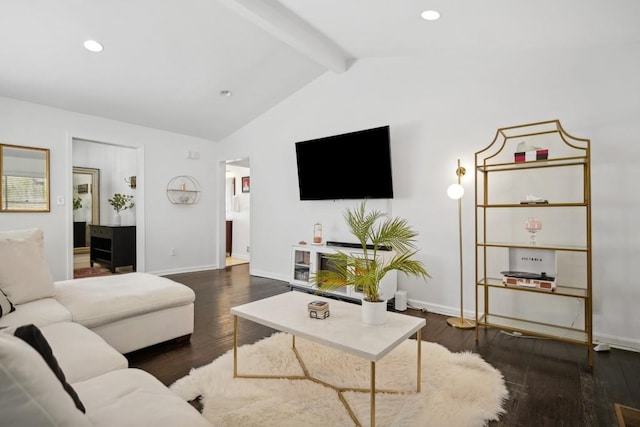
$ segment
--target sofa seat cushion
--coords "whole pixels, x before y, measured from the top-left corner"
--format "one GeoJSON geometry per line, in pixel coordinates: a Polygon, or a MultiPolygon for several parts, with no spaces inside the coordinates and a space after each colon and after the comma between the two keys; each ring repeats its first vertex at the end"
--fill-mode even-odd
{"type": "Polygon", "coordinates": [[[16,327],[27,324],[33,324],[39,327],[50,324],[72,320],[71,312],[54,298],[45,298],[22,304],[15,305],[15,311],[5,315],[0,318],[0,327],[16,327]]]}
{"type": "Polygon", "coordinates": [[[108,372],[129,367],[125,357],[109,345],[100,336],[78,323],[63,322],[42,327],[41,331],[49,343],[55,356],[69,383],[81,381],[101,375],[108,372]]]}
{"type": "Polygon", "coordinates": [[[143,371],[133,368],[111,372],[73,385],[86,407],[86,413],[95,427],[128,427],[173,427],[177,426],[204,427],[212,427],[196,409],[176,395],[154,377],[143,371]]]}
{"type": "Polygon", "coordinates": [[[91,423],[88,417],[77,409],[71,397],[64,389],[61,383],[42,357],[35,349],[19,338],[4,332],[0,332],[0,424],[8,426],[30,426],[47,427],[51,426],[90,427],[91,423]]]}
{"type": "Polygon", "coordinates": [[[56,298],[71,312],[73,321],[77,322],[87,327],[92,328],[142,314],[193,303],[195,296],[193,290],[186,286],[166,278],[146,273],[131,273],[55,282],[56,298]]]}

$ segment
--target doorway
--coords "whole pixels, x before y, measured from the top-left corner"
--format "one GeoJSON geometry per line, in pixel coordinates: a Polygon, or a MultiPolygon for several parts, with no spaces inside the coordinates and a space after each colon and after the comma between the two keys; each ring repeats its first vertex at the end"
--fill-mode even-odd
{"type": "Polygon", "coordinates": [[[225,233],[225,257],[224,266],[226,267],[250,263],[250,202],[251,186],[250,163],[249,158],[225,161],[225,225],[223,229],[225,233]]]}
{"type": "Polygon", "coordinates": [[[108,235],[119,236],[126,235],[131,242],[127,247],[136,247],[136,210],[138,202],[143,200],[136,184],[136,177],[138,173],[138,149],[81,139],[72,138],[72,150],[73,250],[73,278],[103,275],[136,270],[137,250],[127,256],[128,262],[124,265],[115,266],[116,259],[120,260],[122,256],[104,251],[105,248],[92,249],[92,229],[97,233],[103,228],[114,231],[108,235]],[[121,222],[120,227],[114,224],[114,209],[110,201],[116,194],[131,196],[135,206],[120,212],[121,222]],[[99,260],[98,249],[103,251],[99,260]]]}

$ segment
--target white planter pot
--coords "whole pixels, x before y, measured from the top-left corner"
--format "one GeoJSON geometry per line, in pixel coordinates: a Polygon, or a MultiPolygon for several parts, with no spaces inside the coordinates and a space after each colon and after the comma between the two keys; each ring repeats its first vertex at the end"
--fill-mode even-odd
{"type": "Polygon", "coordinates": [[[112,221],[112,225],[116,226],[120,226],[121,224],[121,218],[119,213],[115,213],[113,216],[112,221]]]}
{"type": "Polygon", "coordinates": [[[74,222],[85,222],[86,220],[86,214],[83,207],[78,209],[74,210],[73,213],[74,222]]]}
{"type": "Polygon", "coordinates": [[[387,319],[387,301],[377,302],[370,302],[363,299],[362,302],[362,318],[363,322],[372,325],[381,325],[386,323],[387,319]]]}

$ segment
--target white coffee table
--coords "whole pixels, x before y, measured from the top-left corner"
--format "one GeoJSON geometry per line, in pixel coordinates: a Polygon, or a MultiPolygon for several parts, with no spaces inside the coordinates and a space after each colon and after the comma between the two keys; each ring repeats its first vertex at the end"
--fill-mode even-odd
{"type": "Polygon", "coordinates": [[[361,306],[301,292],[292,291],[231,308],[231,312],[234,316],[234,378],[272,378],[305,379],[313,381],[334,389],[356,425],[361,425],[341,393],[347,389],[337,387],[309,375],[304,363],[295,347],[296,336],[369,360],[371,365],[371,386],[367,389],[349,389],[348,391],[370,392],[371,426],[375,426],[375,392],[396,393],[406,393],[412,391],[380,390],[375,388],[375,366],[378,361],[413,334],[417,332],[417,368],[416,391],[420,393],[421,373],[421,328],[427,323],[424,319],[391,312],[387,313],[388,319],[386,324],[374,326],[363,323],[361,319],[361,306]],[[304,372],[304,376],[266,375],[244,375],[238,373],[237,337],[238,316],[292,335],[292,348],[304,372]],[[310,318],[307,309],[307,304],[315,300],[324,300],[330,303],[330,316],[323,320],[310,318]]]}

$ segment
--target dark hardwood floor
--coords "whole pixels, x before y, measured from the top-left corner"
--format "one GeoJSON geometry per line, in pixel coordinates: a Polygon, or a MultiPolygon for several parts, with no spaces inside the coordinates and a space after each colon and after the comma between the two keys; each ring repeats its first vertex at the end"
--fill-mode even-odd
{"type": "MultiPolygon", "coordinates": [[[[547,340],[511,336],[492,329],[481,330],[479,341],[475,341],[474,331],[453,328],[447,325],[445,316],[408,309],[407,314],[426,317],[427,324],[422,333],[423,340],[440,343],[453,351],[473,351],[503,373],[510,395],[505,405],[506,413],[499,422],[492,422],[492,426],[618,426],[613,403],[640,408],[640,353],[613,349],[605,353],[596,353],[593,370],[588,368],[586,351],[584,347],[547,340]]],[[[188,343],[166,343],[127,354],[131,366],[146,370],[168,385],[188,373],[191,368],[207,364],[233,347],[233,323],[229,311],[232,306],[289,291],[288,283],[248,275],[248,264],[223,269],[167,276],[190,287],[196,292],[194,333],[188,343]]],[[[273,333],[272,329],[243,320],[239,322],[239,344],[254,342],[273,333]]]]}

